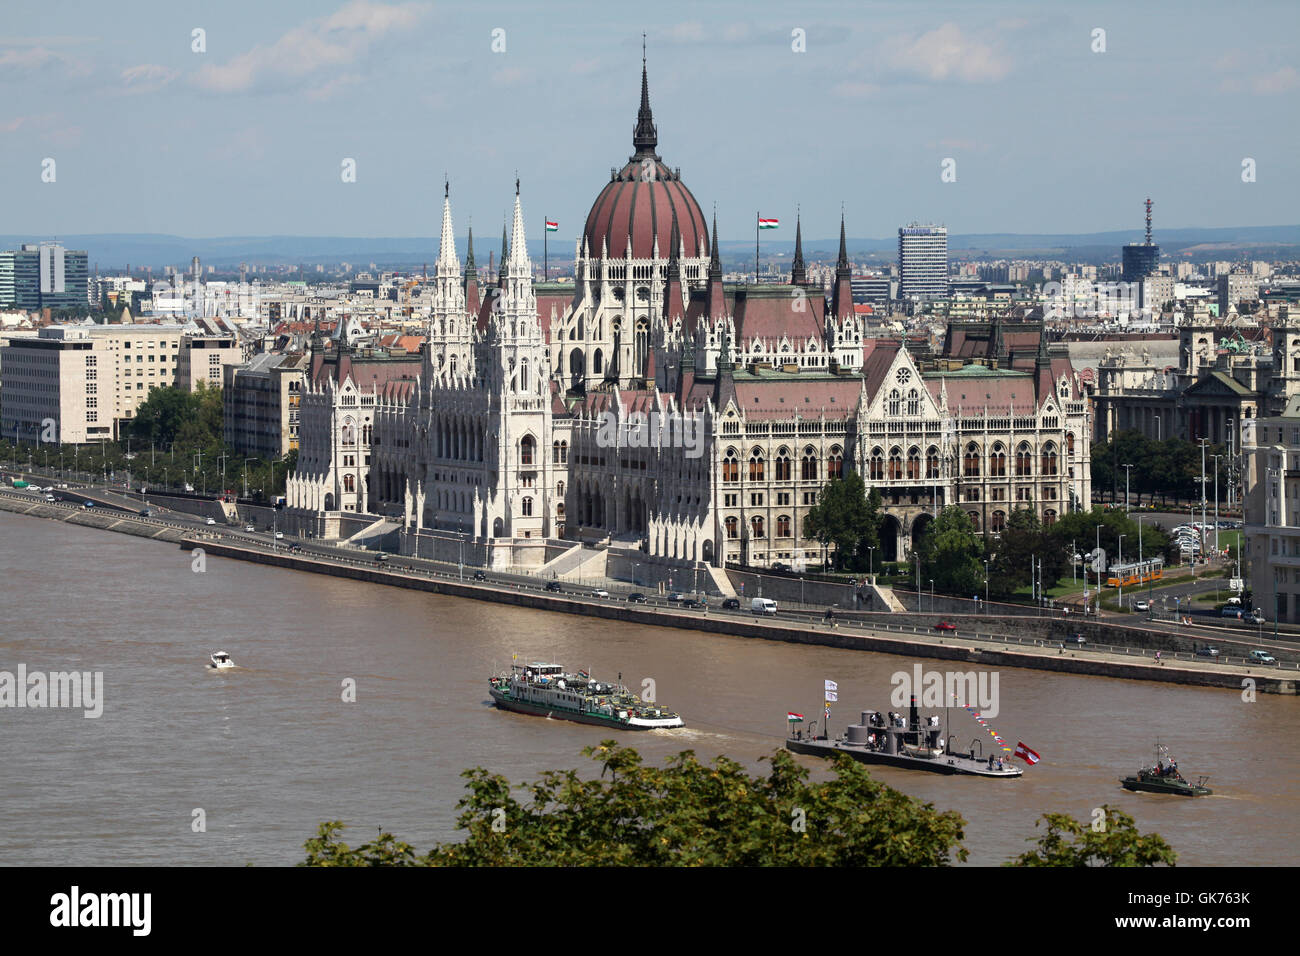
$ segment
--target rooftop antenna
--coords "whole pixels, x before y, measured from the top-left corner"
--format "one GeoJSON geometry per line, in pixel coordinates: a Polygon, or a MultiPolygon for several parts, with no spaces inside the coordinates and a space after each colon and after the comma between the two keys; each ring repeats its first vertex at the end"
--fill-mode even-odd
{"type": "Polygon", "coordinates": [[[1145,218],[1146,229],[1145,234],[1145,244],[1149,246],[1152,245],[1152,200],[1148,197],[1145,202],[1146,213],[1145,218]]]}

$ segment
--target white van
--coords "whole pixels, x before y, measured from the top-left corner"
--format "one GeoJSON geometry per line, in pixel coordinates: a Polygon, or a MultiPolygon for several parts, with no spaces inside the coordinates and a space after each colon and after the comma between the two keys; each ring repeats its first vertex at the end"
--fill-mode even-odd
{"type": "Polygon", "coordinates": [[[753,599],[751,603],[751,610],[753,614],[773,616],[777,613],[777,602],[773,599],[757,597],[753,599]]]}

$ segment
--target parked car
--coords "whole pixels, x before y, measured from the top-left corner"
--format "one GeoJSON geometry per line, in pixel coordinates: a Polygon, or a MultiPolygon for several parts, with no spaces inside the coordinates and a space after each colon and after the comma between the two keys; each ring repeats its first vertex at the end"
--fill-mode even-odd
{"type": "Polygon", "coordinates": [[[1252,663],[1257,663],[1263,665],[1277,665],[1277,659],[1268,652],[1261,650],[1251,650],[1248,660],[1252,663]]]}
{"type": "Polygon", "coordinates": [[[1195,653],[1198,656],[1213,658],[1220,656],[1220,650],[1216,647],[1206,645],[1205,647],[1198,648],[1195,653]]]}
{"type": "Polygon", "coordinates": [[[933,625],[933,630],[940,632],[957,632],[957,626],[947,621],[943,621],[933,625]]]}
{"type": "Polygon", "coordinates": [[[215,519],[211,517],[207,517],[205,524],[208,526],[213,526],[217,523],[215,519]]]}
{"type": "Polygon", "coordinates": [[[476,570],[473,574],[473,580],[478,581],[486,581],[486,575],[484,571],[480,570],[476,570]]]}
{"type": "Polygon", "coordinates": [[[57,500],[53,494],[45,494],[45,501],[53,503],[57,500]]]}
{"type": "Polygon", "coordinates": [[[722,602],[721,607],[724,610],[740,610],[740,601],[736,598],[727,598],[722,602]]]}
{"type": "Polygon", "coordinates": [[[635,592],[628,595],[626,599],[628,603],[641,604],[646,604],[647,602],[646,596],[643,593],[635,592]]]}
{"type": "Polygon", "coordinates": [[[1242,610],[1240,606],[1226,605],[1221,610],[1221,616],[1225,618],[1230,618],[1241,619],[1243,614],[1242,610]]]}
{"type": "Polygon", "coordinates": [[[604,589],[596,588],[591,590],[589,596],[593,598],[604,599],[609,597],[609,592],[604,589]]]}
{"type": "Polygon", "coordinates": [[[563,593],[563,589],[559,582],[555,581],[551,581],[546,584],[544,591],[548,592],[559,593],[563,593]]]}
{"type": "Polygon", "coordinates": [[[1132,610],[1136,612],[1147,612],[1151,609],[1149,603],[1145,600],[1139,600],[1132,603],[1132,610]]]}
{"type": "Polygon", "coordinates": [[[87,499],[83,504],[83,509],[91,509],[95,507],[95,503],[87,499]]]}

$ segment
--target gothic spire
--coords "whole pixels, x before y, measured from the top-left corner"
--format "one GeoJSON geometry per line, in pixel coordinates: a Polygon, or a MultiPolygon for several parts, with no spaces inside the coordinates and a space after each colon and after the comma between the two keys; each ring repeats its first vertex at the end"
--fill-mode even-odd
{"type": "Polygon", "coordinates": [[[716,275],[720,280],[721,276],[721,270],[717,228],[716,211],[715,209],[713,219],[713,230],[710,262],[708,275],[710,279],[716,275]]]}
{"type": "Polygon", "coordinates": [[[468,229],[467,252],[465,271],[466,279],[477,276],[473,250],[473,245],[472,224],[468,229]]]}
{"type": "Polygon", "coordinates": [[[459,262],[456,254],[451,211],[449,197],[449,182],[445,186],[444,204],[442,214],[440,245],[437,263],[437,274],[445,276],[459,275],[459,262]]]}
{"type": "Polygon", "coordinates": [[[649,98],[645,51],[645,39],[643,33],[643,64],[640,106],[638,112],[637,124],[634,131],[634,159],[645,158],[657,158],[655,151],[657,144],[657,129],[653,121],[649,98]]]}
{"type": "Polygon", "coordinates": [[[839,253],[837,263],[837,273],[841,270],[848,270],[850,266],[847,254],[845,223],[843,212],[842,211],[839,253]]]}
{"type": "Polygon", "coordinates": [[[509,245],[507,225],[503,218],[503,224],[502,245],[500,257],[500,266],[499,275],[502,280],[504,280],[509,253],[509,245]]]}
{"type": "Polygon", "coordinates": [[[792,264],[791,279],[792,284],[801,285],[806,282],[806,269],[802,251],[801,236],[801,216],[797,211],[795,251],[792,264]]]}

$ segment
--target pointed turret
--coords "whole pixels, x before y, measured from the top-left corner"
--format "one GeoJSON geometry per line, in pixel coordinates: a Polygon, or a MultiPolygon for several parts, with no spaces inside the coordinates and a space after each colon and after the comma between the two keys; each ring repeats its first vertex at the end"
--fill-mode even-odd
{"type": "Polygon", "coordinates": [[[442,215],[440,246],[435,272],[436,277],[458,277],[460,272],[460,266],[458,257],[456,253],[452,219],[449,197],[449,181],[445,186],[444,203],[442,215]]]}
{"type": "Polygon", "coordinates": [[[525,274],[531,275],[531,263],[528,257],[527,250],[526,236],[519,192],[519,182],[517,178],[516,183],[516,194],[514,206],[508,266],[510,274],[514,275],[525,274]]]}
{"type": "Polygon", "coordinates": [[[791,271],[791,283],[795,285],[803,285],[807,281],[805,262],[803,256],[801,238],[801,217],[797,212],[795,248],[791,271]]]}
{"type": "Polygon", "coordinates": [[[670,246],[670,256],[667,270],[664,305],[664,314],[670,326],[675,320],[684,317],[679,254],[681,240],[678,220],[675,206],[673,207],[670,246]]]}
{"type": "Polygon", "coordinates": [[[478,314],[481,303],[478,286],[478,279],[473,250],[472,224],[468,229],[467,256],[464,277],[464,287],[467,312],[472,316],[478,314]]]}
{"type": "Polygon", "coordinates": [[[499,281],[503,282],[506,274],[507,262],[509,254],[509,247],[507,225],[503,220],[502,248],[500,256],[499,281]]]}
{"type": "Polygon", "coordinates": [[[648,158],[657,160],[659,158],[655,152],[657,144],[657,129],[653,121],[648,92],[648,82],[644,43],[643,38],[643,65],[641,91],[641,98],[636,127],[634,131],[634,151],[633,160],[648,158]]]}
{"type": "Polygon", "coordinates": [[[720,318],[725,317],[726,311],[718,239],[717,221],[715,212],[713,222],[713,232],[710,262],[708,272],[707,298],[708,302],[708,317],[713,318],[720,318]]]}
{"type": "Polygon", "coordinates": [[[835,283],[833,294],[832,311],[836,318],[843,319],[853,315],[853,309],[851,279],[851,267],[847,253],[845,221],[842,213],[839,252],[837,261],[835,283]]]}

